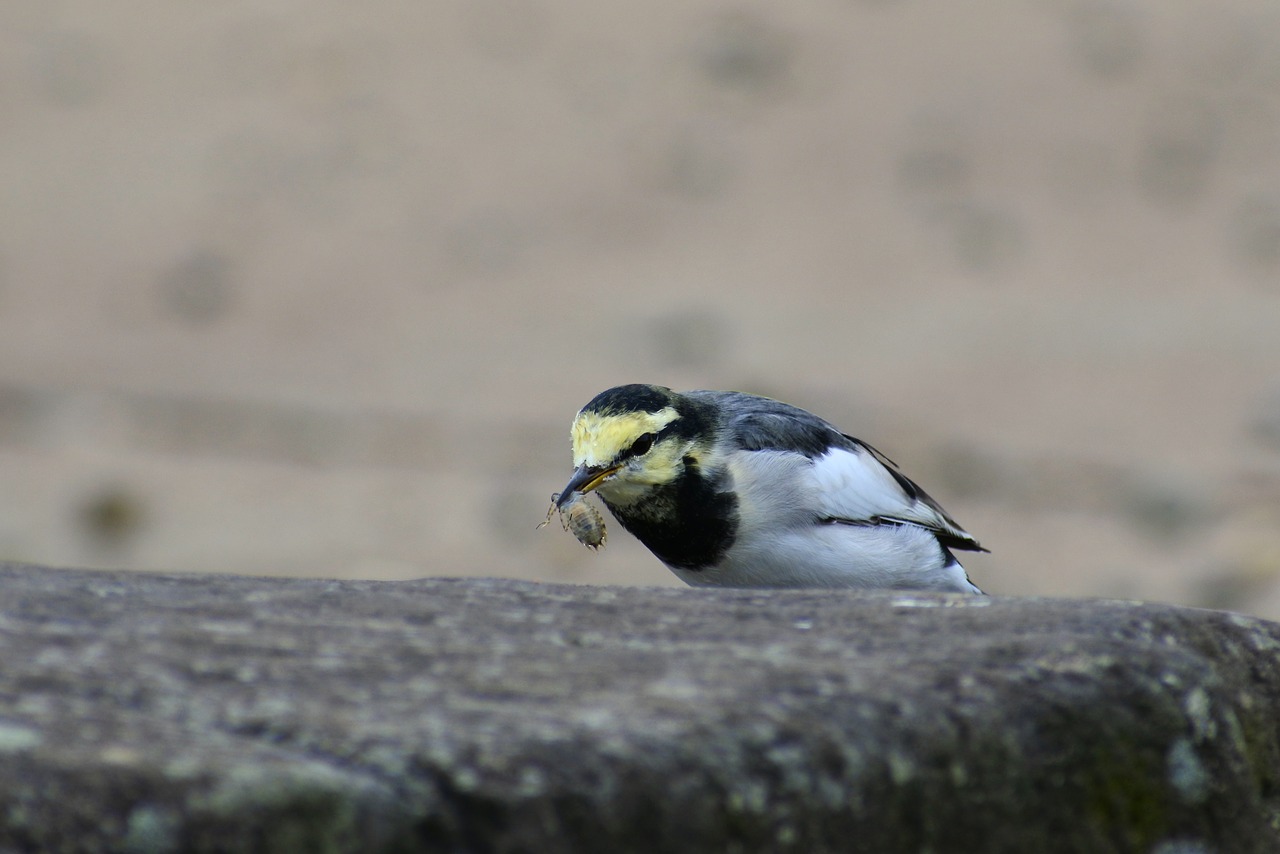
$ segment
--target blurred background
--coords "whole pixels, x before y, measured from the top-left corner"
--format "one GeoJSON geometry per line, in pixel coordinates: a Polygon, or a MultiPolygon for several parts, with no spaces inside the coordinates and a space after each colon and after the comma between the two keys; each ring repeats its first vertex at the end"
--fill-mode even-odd
{"type": "Polygon", "coordinates": [[[570,0],[165,3],[4,3],[0,36],[0,557],[57,565],[376,578],[480,574],[600,584],[678,583],[618,525],[598,555],[553,525],[534,530],[569,473],[568,423],[597,391],[624,382],[751,390],[810,408],[890,455],[993,551],[965,561],[975,582],[991,593],[1137,597],[1280,616],[1280,9],[1270,0],[1143,3],[1123,0],[830,0],[601,4],[570,0]]]}

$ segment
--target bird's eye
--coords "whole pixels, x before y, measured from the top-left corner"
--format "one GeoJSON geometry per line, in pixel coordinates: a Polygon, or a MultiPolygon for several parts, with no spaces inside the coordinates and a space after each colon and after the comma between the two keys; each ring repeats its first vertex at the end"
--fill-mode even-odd
{"type": "Polygon", "coordinates": [[[640,436],[632,445],[629,450],[629,455],[634,456],[640,456],[648,452],[654,443],[655,437],[654,433],[647,433],[640,436]]]}

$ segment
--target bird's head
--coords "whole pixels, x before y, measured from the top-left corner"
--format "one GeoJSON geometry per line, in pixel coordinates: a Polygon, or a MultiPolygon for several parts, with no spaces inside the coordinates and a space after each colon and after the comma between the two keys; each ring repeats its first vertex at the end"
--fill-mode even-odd
{"type": "Polygon", "coordinates": [[[596,491],[614,506],[630,504],[675,481],[692,459],[696,461],[710,439],[705,419],[689,399],[661,386],[633,384],[612,388],[597,395],[575,417],[571,430],[573,460],[576,470],[559,498],[562,506],[574,493],[596,491]]]}

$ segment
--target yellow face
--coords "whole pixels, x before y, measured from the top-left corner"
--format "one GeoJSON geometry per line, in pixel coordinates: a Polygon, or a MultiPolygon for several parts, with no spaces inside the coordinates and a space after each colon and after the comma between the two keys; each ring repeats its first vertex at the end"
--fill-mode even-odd
{"type": "Polygon", "coordinates": [[[582,412],[575,418],[571,431],[574,464],[595,467],[607,465],[615,461],[643,435],[658,432],[678,417],[675,408],[667,407],[656,413],[637,412],[614,415],[603,415],[592,412],[582,412]]]}
{"type": "Polygon", "coordinates": [[[671,437],[661,442],[655,442],[642,453],[634,453],[638,441],[647,436],[652,437],[679,416],[674,408],[667,407],[655,413],[637,412],[604,415],[594,412],[581,412],[574,421],[571,432],[574,465],[582,472],[594,475],[583,481],[580,490],[585,493],[597,489],[603,497],[616,504],[626,504],[643,496],[651,487],[672,481],[679,473],[685,443],[671,437]]]}

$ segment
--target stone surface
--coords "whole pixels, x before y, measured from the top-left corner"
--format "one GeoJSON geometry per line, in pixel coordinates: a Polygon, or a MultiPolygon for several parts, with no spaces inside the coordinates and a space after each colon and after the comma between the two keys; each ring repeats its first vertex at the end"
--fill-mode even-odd
{"type": "Polygon", "coordinates": [[[0,565],[0,848],[5,850],[512,851],[1273,851],[1280,845],[1280,626],[1231,614],[1136,603],[881,593],[780,592],[580,587],[485,579],[382,582],[105,573],[0,565]]]}

